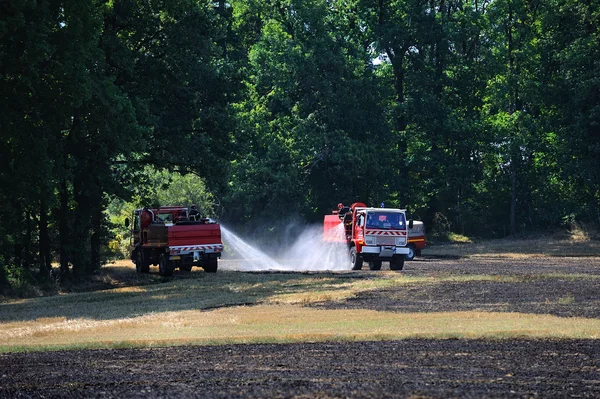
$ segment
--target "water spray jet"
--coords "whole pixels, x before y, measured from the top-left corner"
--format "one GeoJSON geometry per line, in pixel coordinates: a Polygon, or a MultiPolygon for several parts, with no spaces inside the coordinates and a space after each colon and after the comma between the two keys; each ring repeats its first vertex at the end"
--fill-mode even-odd
{"type": "Polygon", "coordinates": [[[279,246],[275,260],[264,251],[244,240],[229,229],[221,225],[222,237],[226,247],[223,254],[221,266],[221,270],[258,271],[272,270],[279,271],[317,271],[350,270],[350,265],[348,258],[348,253],[344,245],[323,242],[322,226],[310,226],[305,228],[289,246],[279,246]]]}

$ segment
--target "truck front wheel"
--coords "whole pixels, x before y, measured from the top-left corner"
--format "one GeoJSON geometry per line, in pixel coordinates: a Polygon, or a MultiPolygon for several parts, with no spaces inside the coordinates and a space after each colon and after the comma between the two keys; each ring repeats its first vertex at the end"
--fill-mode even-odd
{"type": "Polygon", "coordinates": [[[159,271],[161,275],[166,276],[171,276],[173,272],[173,265],[171,261],[169,261],[168,256],[164,253],[160,255],[159,266],[159,271]]]}
{"type": "Polygon", "coordinates": [[[137,251],[136,262],[136,271],[139,273],[148,273],[149,271],[149,267],[150,265],[148,261],[144,259],[145,257],[143,256],[143,252],[141,249],[137,251]]]}
{"type": "Polygon", "coordinates": [[[350,259],[352,270],[361,270],[363,265],[363,261],[362,257],[358,254],[357,254],[355,246],[350,249],[350,259]]]}
{"type": "Polygon", "coordinates": [[[416,254],[416,250],[414,244],[409,244],[408,246],[409,252],[405,257],[406,260],[410,261],[414,260],[414,258],[416,254]]]}
{"type": "Polygon", "coordinates": [[[404,256],[393,256],[391,260],[390,261],[390,270],[402,270],[404,265],[404,260],[405,260],[404,256]]]}

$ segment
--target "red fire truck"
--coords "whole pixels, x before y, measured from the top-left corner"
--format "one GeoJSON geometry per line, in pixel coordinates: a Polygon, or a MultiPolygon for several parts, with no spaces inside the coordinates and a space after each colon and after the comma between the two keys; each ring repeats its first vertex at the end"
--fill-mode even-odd
{"type": "MultiPolygon", "coordinates": [[[[136,265],[136,271],[148,274],[150,265],[158,265],[160,273],[165,276],[170,276],[176,268],[189,271],[195,266],[202,267],[205,272],[213,273],[217,271],[218,261],[223,250],[220,225],[211,219],[189,214],[187,207],[172,206],[152,209],[148,208],[137,209],[133,213],[133,217],[131,241],[131,259],[136,265]]],[[[126,227],[130,225],[130,219],[126,219],[126,227]]]]}
{"type": "Polygon", "coordinates": [[[343,243],[348,246],[352,270],[362,270],[363,261],[368,262],[371,270],[380,270],[383,261],[390,261],[390,270],[403,270],[405,256],[409,254],[407,230],[412,227],[412,219],[407,223],[405,210],[389,208],[376,208],[368,207],[363,203],[357,202],[348,207],[340,203],[337,210],[324,217],[324,241],[335,243],[343,243]]]}

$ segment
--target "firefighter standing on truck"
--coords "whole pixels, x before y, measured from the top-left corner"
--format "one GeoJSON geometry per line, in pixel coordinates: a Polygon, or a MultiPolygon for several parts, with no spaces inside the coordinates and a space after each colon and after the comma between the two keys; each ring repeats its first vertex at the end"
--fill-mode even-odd
{"type": "Polygon", "coordinates": [[[192,206],[191,204],[191,209],[189,213],[190,220],[196,221],[198,217],[199,213],[195,204],[193,204],[192,206]]]}

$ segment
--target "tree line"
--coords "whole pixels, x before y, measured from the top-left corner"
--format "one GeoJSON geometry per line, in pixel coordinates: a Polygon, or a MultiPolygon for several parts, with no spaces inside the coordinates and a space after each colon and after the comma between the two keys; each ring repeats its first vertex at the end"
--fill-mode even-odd
{"type": "Polygon", "coordinates": [[[45,279],[57,261],[62,276],[84,276],[101,267],[112,231],[107,208],[115,198],[127,201],[156,198],[156,177],[148,177],[148,168],[202,177],[223,221],[245,228],[256,222],[276,234],[277,221],[292,215],[316,223],[339,202],[363,202],[404,208],[427,224],[470,235],[501,236],[532,228],[546,228],[572,222],[600,222],[600,3],[590,0],[176,0],[5,0],[0,2],[0,278],[4,286],[10,277],[30,273],[45,279]]]}

